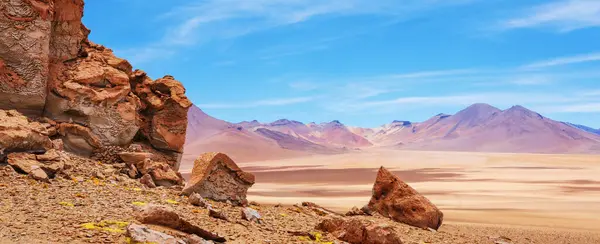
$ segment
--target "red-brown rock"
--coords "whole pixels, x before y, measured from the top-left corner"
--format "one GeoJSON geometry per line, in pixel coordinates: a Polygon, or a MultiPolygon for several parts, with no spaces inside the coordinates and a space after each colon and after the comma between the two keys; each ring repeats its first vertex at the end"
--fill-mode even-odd
{"type": "Polygon", "coordinates": [[[14,110],[4,111],[6,110],[0,110],[0,154],[11,152],[40,151],[44,151],[52,148],[52,142],[48,137],[46,128],[37,122],[30,122],[27,117],[14,110]]]}
{"type": "Polygon", "coordinates": [[[135,86],[134,93],[142,100],[142,112],[145,116],[142,119],[142,131],[155,148],[182,153],[185,142],[185,136],[187,128],[187,113],[192,104],[185,95],[185,90],[182,84],[171,76],[166,76],[155,81],[150,80],[143,71],[137,71],[133,74],[132,82],[135,86]]]}
{"type": "Polygon", "coordinates": [[[396,229],[390,225],[378,224],[365,220],[341,218],[324,219],[315,229],[330,233],[338,239],[353,244],[401,244],[403,243],[396,229]]]}
{"type": "Polygon", "coordinates": [[[432,203],[428,199],[421,195],[415,190],[383,167],[381,167],[378,173],[376,181],[373,187],[373,195],[368,205],[370,209],[377,212],[386,217],[388,217],[395,221],[425,229],[429,228],[437,230],[441,225],[443,221],[443,213],[432,203]]]}
{"type": "MultiPolygon", "coordinates": [[[[160,160],[167,162],[174,172],[178,171],[187,127],[187,110],[192,104],[186,97],[183,85],[170,76],[153,81],[142,71],[135,72],[128,61],[115,56],[111,49],[93,43],[88,40],[89,31],[82,23],[84,0],[10,0],[0,2],[0,77],[0,109],[16,109],[33,119],[43,115],[53,122],[43,134],[62,139],[66,150],[88,157],[95,151],[109,147],[125,147],[134,142],[152,147],[152,154],[156,154],[160,160]]],[[[39,141],[32,140],[31,148],[39,146],[39,141]]],[[[0,143],[0,151],[5,147],[0,143]]]]}
{"type": "Polygon", "coordinates": [[[206,153],[197,158],[194,163],[191,177],[183,190],[184,195],[189,195],[195,192],[200,194],[203,197],[223,202],[229,200],[238,205],[246,201],[246,196],[248,188],[254,184],[255,180],[254,175],[243,171],[226,155],[222,153],[206,153]]]}
{"type": "Polygon", "coordinates": [[[205,230],[183,219],[175,212],[171,208],[163,206],[153,205],[149,205],[142,208],[136,218],[139,221],[144,224],[157,225],[167,227],[187,233],[197,235],[207,240],[222,242],[226,241],[225,238],[219,236],[215,234],[205,230]]]}

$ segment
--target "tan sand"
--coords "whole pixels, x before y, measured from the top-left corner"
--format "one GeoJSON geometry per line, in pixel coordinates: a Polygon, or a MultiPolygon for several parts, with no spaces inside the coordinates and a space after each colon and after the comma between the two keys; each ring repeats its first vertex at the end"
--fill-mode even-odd
{"type": "Polygon", "coordinates": [[[239,165],[256,175],[257,183],[249,192],[249,199],[265,203],[275,203],[292,204],[304,201],[311,201],[343,212],[353,206],[361,206],[369,202],[371,189],[377,168],[384,165],[430,199],[444,211],[447,223],[478,223],[577,229],[600,231],[600,169],[600,155],[556,155],[410,151],[371,150],[340,155],[316,156],[302,158],[244,163],[239,165]]]}

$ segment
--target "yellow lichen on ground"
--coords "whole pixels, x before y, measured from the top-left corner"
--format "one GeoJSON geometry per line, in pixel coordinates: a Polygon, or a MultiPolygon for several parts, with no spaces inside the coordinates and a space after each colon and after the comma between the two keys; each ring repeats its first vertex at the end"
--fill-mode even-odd
{"type": "Polygon", "coordinates": [[[60,205],[67,207],[74,207],[74,204],[70,202],[62,201],[64,202],[59,202],[60,205]]]}
{"type": "Polygon", "coordinates": [[[131,203],[136,206],[141,206],[139,207],[144,206],[148,204],[146,202],[142,202],[136,201],[131,203]]]}
{"type": "Polygon", "coordinates": [[[89,230],[95,230],[107,232],[112,233],[118,233],[118,234],[127,232],[125,230],[125,229],[129,224],[128,222],[120,221],[104,220],[99,223],[85,223],[81,225],[81,228],[89,230]]]}
{"type": "Polygon", "coordinates": [[[176,205],[180,203],[179,202],[175,200],[169,199],[165,200],[166,203],[167,201],[167,203],[176,205]]]}

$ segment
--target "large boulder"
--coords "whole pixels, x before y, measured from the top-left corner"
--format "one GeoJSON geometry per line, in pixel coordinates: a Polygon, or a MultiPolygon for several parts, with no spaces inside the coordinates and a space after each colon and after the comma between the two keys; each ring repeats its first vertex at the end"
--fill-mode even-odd
{"type": "Polygon", "coordinates": [[[443,219],[443,213],[432,203],[426,198],[383,167],[381,167],[377,175],[377,178],[372,191],[372,197],[369,203],[368,208],[379,213],[384,216],[398,222],[425,229],[429,228],[437,230],[442,225],[443,219]]]}
{"type": "Polygon", "coordinates": [[[331,219],[326,219],[317,225],[316,229],[319,230],[330,233],[338,239],[353,244],[401,244],[403,243],[397,229],[392,226],[383,224],[379,224],[364,220],[352,218],[329,218],[331,219]]]}
{"type": "Polygon", "coordinates": [[[242,204],[246,202],[246,197],[247,191],[255,182],[255,177],[250,173],[244,172],[235,164],[233,160],[223,153],[205,153],[196,159],[192,171],[191,177],[183,190],[184,195],[189,195],[193,193],[198,193],[203,197],[218,201],[230,201],[237,204],[242,204]]]}
{"type": "Polygon", "coordinates": [[[182,84],[171,76],[166,76],[160,79],[154,81],[149,78],[145,72],[137,70],[133,73],[131,83],[134,88],[133,92],[141,99],[142,118],[141,131],[145,137],[149,139],[154,148],[182,153],[185,142],[185,138],[187,127],[187,113],[192,104],[189,99],[185,96],[185,89],[182,84]]]}
{"type": "Polygon", "coordinates": [[[14,110],[4,111],[6,110],[0,110],[0,160],[3,154],[11,152],[45,151],[52,148],[52,141],[47,137],[48,133],[45,127],[37,122],[30,122],[27,117],[14,110]]]}

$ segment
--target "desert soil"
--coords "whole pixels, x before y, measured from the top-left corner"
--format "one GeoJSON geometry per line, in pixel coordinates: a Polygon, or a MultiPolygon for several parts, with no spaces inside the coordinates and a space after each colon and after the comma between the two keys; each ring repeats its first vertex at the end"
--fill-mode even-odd
{"type": "MultiPolygon", "coordinates": [[[[442,152],[381,150],[370,150],[357,153],[254,162],[241,164],[242,168],[256,174],[257,183],[250,190],[248,199],[260,202],[292,204],[301,201],[311,201],[339,211],[345,211],[353,206],[362,206],[369,201],[377,170],[381,166],[388,168],[435,203],[445,214],[445,228],[463,228],[467,230],[482,228],[505,228],[513,230],[528,231],[533,235],[547,231],[567,236],[574,232],[587,233],[591,236],[598,236],[600,219],[600,155],[566,155],[442,152]]],[[[541,243],[578,243],[574,240],[556,238],[541,243]]]]}
{"type": "MultiPolygon", "coordinates": [[[[192,223],[226,237],[229,243],[307,243],[287,231],[315,232],[314,228],[324,217],[291,205],[306,201],[313,201],[340,211],[354,205],[361,205],[369,201],[369,189],[374,179],[375,164],[389,167],[426,195],[445,212],[447,221],[437,233],[410,227],[381,218],[368,217],[372,220],[396,226],[406,243],[493,243],[499,240],[509,243],[600,243],[600,234],[592,221],[597,220],[599,211],[591,206],[599,201],[597,192],[579,189],[575,192],[572,187],[594,187],[593,175],[598,171],[594,158],[573,156],[553,156],[543,159],[533,155],[507,156],[501,155],[406,152],[395,154],[396,158],[377,158],[377,151],[368,154],[340,155],[324,158],[319,157],[264,164],[255,163],[243,165],[257,174],[257,183],[251,190],[250,200],[258,201],[262,206],[252,206],[263,214],[264,224],[253,224],[240,219],[240,208],[221,203],[211,203],[218,209],[228,213],[229,222],[208,217],[207,210],[188,204],[187,198],[180,196],[177,189],[146,189],[139,182],[115,175],[100,179],[92,177],[93,173],[112,166],[83,159],[76,161],[78,169],[71,174],[83,181],[61,178],[53,179],[50,184],[38,182],[15,172],[7,165],[0,167],[0,243],[126,243],[126,237],[123,231],[123,225],[134,222],[137,205],[150,204],[169,205],[185,219],[192,223]],[[280,202],[285,205],[278,207],[268,204],[280,202]],[[517,158],[526,159],[528,163],[518,163],[517,158]],[[468,179],[482,179],[479,183],[468,179]]],[[[324,241],[330,241],[334,238],[324,234],[324,241]]]]}

